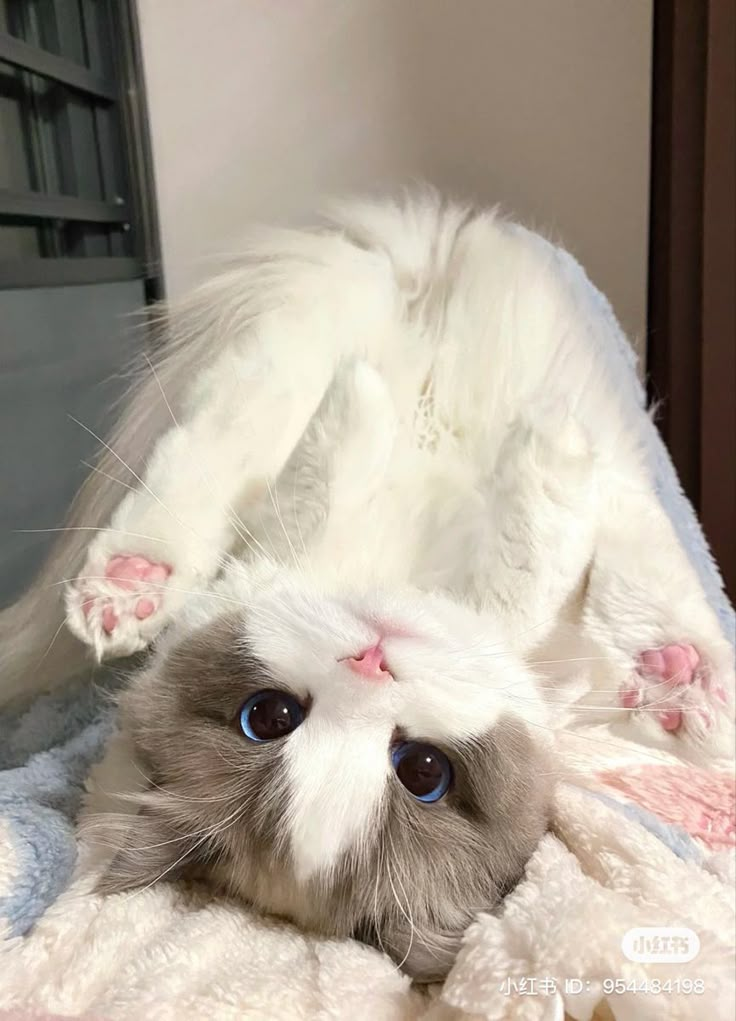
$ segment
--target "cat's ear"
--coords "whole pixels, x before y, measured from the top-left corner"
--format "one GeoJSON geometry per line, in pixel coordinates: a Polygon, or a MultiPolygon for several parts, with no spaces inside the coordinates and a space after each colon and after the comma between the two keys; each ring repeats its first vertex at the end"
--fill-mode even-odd
{"type": "Polygon", "coordinates": [[[161,881],[171,881],[192,876],[201,857],[197,854],[200,848],[196,838],[176,831],[163,817],[145,807],[136,817],[122,817],[109,828],[109,838],[114,841],[117,849],[114,856],[102,873],[96,885],[96,892],[107,894],[118,893],[153,885],[161,881]]]}

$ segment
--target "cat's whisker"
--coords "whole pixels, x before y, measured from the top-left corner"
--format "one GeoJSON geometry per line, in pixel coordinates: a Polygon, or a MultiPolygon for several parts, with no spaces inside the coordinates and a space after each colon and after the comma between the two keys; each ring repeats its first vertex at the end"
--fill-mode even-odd
{"type": "Polygon", "coordinates": [[[267,525],[264,521],[263,514],[260,506],[258,509],[258,521],[260,526],[271,549],[271,555],[282,568],[286,569],[287,566],[282,556],[279,556],[276,545],[267,525]]]}
{"type": "Polygon", "coordinates": [[[131,492],[136,493],[137,491],[135,487],[112,475],[95,465],[82,459],[81,464],[96,473],[121,486],[131,492]]]}
{"type": "Polygon", "coordinates": [[[172,544],[172,540],[168,540],[136,532],[131,532],[119,529],[99,526],[87,526],[79,525],[77,526],[69,526],[46,528],[20,529],[13,530],[15,533],[24,534],[32,534],[55,533],[86,531],[123,535],[127,537],[140,538],[148,541],[168,544],[172,544]]]}
{"type": "MultiPolygon", "coordinates": [[[[237,796],[237,791],[242,790],[245,785],[241,783],[242,777],[237,776],[225,794],[221,796],[204,798],[198,797],[193,797],[181,794],[169,788],[161,786],[145,774],[138,763],[133,762],[134,767],[148,784],[164,795],[173,799],[187,802],[200,803],[212,803],[225,801],[237,796]]],[[[228,766],[233,767],[237,767],[236,763],[230,762],[223,756],[221,756],[228,766]]],[[[221,750],[216,748],[218,752],[221,750]]]]}
{"type": "MultiPolygon", "coordinates": [[[[99,812],[95,818],[85,823],[83,828],[85,836],[94,836],[95,830],[99,829],[103,836],[108,836],[108,841],[112,839],[112,831],[115,826],[122,828],[130,827],[136,817],[130,815],[110,812],[99,812]]],[[[115,844],[97,839],[91,841],[98,845],[108,847],[118,852],[126,851],[135,852],[141,852],[153,850],[186,840],[203,832],[202,830],[194,830],[186,834],[178,835],[166,840],[138,846],[133,846],[127,843],[115,844]]],[[[140,795],[130,799],[141,804],[146,804],[144,798],[140,795]]]]}
{"type": "Polygon", "coordinates": [[[292,511],[297,531],[298,537],[300,541],[305,560],[308,563],[310,559],[305,542],[299,519],[296,496],[297,490],[297,483],[299,475],[299,468],[297,468],[294,474],[292,498],[292,511]]]}
{"type": "Polygon", "coordinates": [[[300,565],[296,552],[284,522],[278,502],[277,497],[268,480],[267,485],[269,495],[275,514],[291,553],[295,568],[299,571],[300,565]]]}
{"type": "MultiPolygon", "coordinates": [[[[630,707],[601,702],[597,704],[586,705],[581,702],[567,700],[562,698],[558,701],[548,697],[544,699],[547,704],[567,708],[573,713],[579,712],[604,713],[614,712],[631,713],[637,713],[650,711],[657,712],[663,707],[670,705],[677,694],[675,690],[669,690],[665,696],[650,702],[643,706],[630,707]]],[[[513,701],[536,705],[537,699],[533,696],[525,696],[517,694],[511,694],[507,697],[513,701]]],[[[692,708],[697,710],[697,706],[692,708]]]]}
{"type": "MultiPolygon", "coordinates": [[[[204,539],[192,526],[181,520],[181,518],[173,512],[134,470],[111,446],[87,426],[72,415],[68,415],[69,419],[89,434],[123,466],[136,480],[148,495],[178,524],[189,532],[199,544],[210,546],[204,539]]],[[[87,465],[94,471],[98,472],[111,481],[118,483],[134,493],[139,493],[135,488],[99,469],[91,465],[87,465]]],[[[218,556],[218,562],[222,562],[222,558],[218,556]]]]}
{"type": "MultiPolygon", "coordinates": [[[[465,653],[473,653],[486,646],[489,651],[487,654],[488,658],[508,656],[510,648],[515,646],[519,639],[524,637],[534,631],[555,621],[556,617],[550,616],[521,631],[515,632],[501,640],[489,644],[485,638],[481,636],[476,642],[460,647],[454,651],[456,655],[461,656],[465,653]],[[493,652],[494,648],[499,648],[499,652],[493,652]]],[[[489,614],[493,615],[492,610],[488,610],[489,614]]]]}
{"type": "Polygon", "coordinates": [[[532,632],[548,625],[556,620],[556,616],[552,615],[520,631],[514,632],[508,639],[509,643],[515,646],[519,639],[525,637],[532,632]]]}
{"type": "Polygon", "coordinates": [[[373,909],[374,929],[377,938],[379,949],[384,953],[386,953],[382,938],[381,927],[379,922],[378,903],[378,894],[380,879],[384,865],[385,855],[385,851],[384,842],[380,842],[378,852],[375,870],[375,877],[373,903],[373,909]]]}
{"type": "MultiPolygon", "coordinates": [[[[665,679],[638,686],[638,690],[647,695],[659,692],[659,696],[649,700],[647,704],[633,707],[597,703],[587,707],[582,700],[570,702],[564,698],[564,691],[553,687],[537,686],[537,691],[559,693],[562,699],[558,704],[547,695],[546,701],[553,704],[569,705],[571,711],[588,710],[592,712],[611,711],[646,712],[657,712],[667,708],[675,708],[683,712],[698,712],[700,707],[678,705],[679,686],[677,680],[685,675],[687,668],[683,668],[665,679]]],[[[621,689],[597,689],[590,693],[593,697],[605,694],[620,695],[621,689]]],[[[524,696],[511,696],[522,700],[524,696]]]]}
{"type": "MultiPolygon", "coordinates": [[[[435,952],[444,950],[441,941],[430,933],[419,928],[416,923],[412,914],[407,914],[398,897],[392,879],[392,874],[396,879],[406,900],[407,911],[411,902],[398,871],[391,871],[391,865],[389,860],[386,864],[387,874],[394,898],[403,916],[410,926],[410,942],[404,957],[397,967],[399,971],[409,959],[414,942],[418,939],[423,947],[435,958],[439,960],[440,954],[435,952]]],[[[396,856],[394,851],[393,858],[396,867],[401,868],[401,861],[396,856]]],[[[411,841],[413,836],[409,835],[409,840],[417,845],[417,849],[421,851],[418,841],[411,841]]],[[[393,849],[393,841],[389,830],[388,836],[393,849]]],[[[425,905],[425,915],[429,905],[425,905]]]]}
{"type": "MultiPolygon", "coordinates": [[[[565,730],[566,738],[577,740],[593,745],[598,749],[602,746],[607,746],[614,750],[630,753],[631,749],[630,745],[597,736],[585,735],[573,730],[565,730]]],[[[515,726],[520,734],[524,733],[523,728],[525,724],[547,732],[553,736],[559,734],[559,729],[552,727],[527,719],[516,721],[509,717],[508,726],[515,726]]],[[[644,746],[638,745],[637,754],[645,757],[661,765],[661,757],[653,752],[649,752],[644,746]]]]}
{"type": "Polygon", "coordinates": [[[230,767],[237,770],[240,773],[242,769],[242,763],[228,759],[224,754],[222,750],[219,746],[213,745],[214,749],[223,762],[230,767]]]}
{"type": "Polygon", "coordinates": [[[147,484],[121,456],[105,441],[91,429],[71,414],[67,417],[85,431],[99,443],[133,476],[146,493],[168,514],[182,527],[185,528],[202,541],[193,528],[185,523],[169,508],[164,503],[147,484]]]}
{"type": "MultiPolygon", "coordinates": [[[[387,832],[391,850],[391,858],[386,862],[387,870],[387,876],[394,898],[399,910],[409,926],[410,932],[410,938],[408,947],[402,960],[398,964],[398,969],[402,968],[410,956],[414,941],[415,929],[412,915],[405,910],[397,893],[393,880],[391,865],[396,856],[390,829],[387,832]]],[[[407,902],[407,908],[410,912],[410,901],[407,896],[399,877],[397,877],[407,902]]]]}
{"type": "Polygon", "coordinates": [[[227,515],[227,519],[233,528],[241,542],[245,545],[255,559],[260,555],[267,559],[271,559],[271,555],[253,535],[239,516],[235,515],[237,522],[231,515],[227,515]]]}
{"type": "MultiPolygon", "coordinates": [[[[220,823],[197,829],[191,830],[166,840],[135,847],[125,844],[114,849],[120,851],[142,852],[152,850],[189,840],[193,837],[202,837],[191,848],[187,848],[184,854],[147,885],[138,889],[133,896],[143,892],[159,882],[191,853],[199,847],[207,840],[233,825],[239,817],[243,815],[247,807],[247,803],[243,805],[238,805],[235,810],[220,823]]],[[[100,813],[101,819],[101,825],[104,825],[104,816],[115,818],[116,813],[100,813]]],[[[123,816],[122,818],[131,824],[131,817],[123,816]]],[[[145,796],[141,795],[139,799],[145,805],[145,796]]]]}
{"type": "MultiPolygon", "coordinates": [[[[554,692],[564,695],[567,681],[562,680],[557,684],[546,685],[534,683],[535,691],[542,692],[554,692]]],[[[586,693],[596,694],[619,694],[622,689],[623,685],[618,686],[620,687],[612,688],[586,687],[586,693]]],[[[673,686],[669,681],[663,681],[638,685],[642,691],[648,691],[655,690],[661,687],[669,688],[673,686]]],[[[506,686],[497,690],[507,690],[506,686]]],[[[507,687],[513,687],[517,682],[507,687]]]]}
{"type": "Polygon", "coordinates": [[[68,615],[65,614],[62,620],[53,635],[45,651],[36,664],[34,669],[38,669],[50,653],[54,645],[60,634],[66,625],[68,620],[68,615]]]}
{"type": "Polygon", "coordinates": [[[535,667],[544,665],[561,664],[584,662],[607,662],[610,660],[605,656],[587,656],[585,657],[571,657],[558,659],[542,660],[535,660],[529,661],[525,664],[530,667],[535,667]]]}
{"type": "Polygon", "coordinates": [[[237,521],[237,525],[233,522],[233,526],[241,539],[247,546],[254,557],[260,555],[269,560],[276,555],[272,552],[269,552],[246,525],[240,516],[236,514],[237,521]]]}
{"type": "Polygon", "coordinates": [[[568,707],[571,714],[583,713],[587,712],[593,714],[608,714],[612,713],[623,714],[633,714],[652,713],[657,714],[668,708],[675,708],[683,714],[697,713],[700,707],[676,705],[669,700],[660,700],[644,706],[632,707],[602,704],[597,706],[592,705],[586,706],[575,704],[568,707]]]}
{"type": "MultiPolygon", "coordinates": [[[[155,593],[169,591],[189,595],[219,600],[234,604],[247,609],[249,604],[243,601],[212,590],[192,590],[175,587],[165,583],[158,583],[147,580],[139,583],[135,591],[136,594],[155,593]]],[[[74,577],[59,580],[43,587],[47,589],[82,581],[105,581],[110,582],[110,578],[105,575],[79,575],[74,577]]]]}
{"type": "MultiPolygon", "coordinates": [[[[122,480],[111,475],[92,463],[83,460],[81,463],[91,471],[99,474],[134,494],[138,493],[135,487],[130,485],[122,480]]],[[[98,525],[97,530],[114,534],[124,534],[157,542],[165,543],[173,545],[173,541],[150,536],[140,535],[130,532],[123,532],[120,530],[109,527],[99,527],[98,525]]],[[[217,555],[217,561],[221,567],[227,566],[227,557],[223,555],[217,555]]],[[[205,545],[205,540],[191,529],[195,538],[201,545],[205,545]]],[[[167,508],[164,508],[170,513],[167,508]]]]}
{"type": "MultiPolygon", "coordinates": [[[[142,894],[162,880],[191,854],[209,839],[220,834],[233,825],[244,815],[248,807],[247,801],[244,805],[240,805],[221,823],[209,828],[193,846],[185,851],[180,857],[170,864],[156,877],[144,886],[140,887],[132,896],[135,897],[142,894]]],[[[194,835],[199,835],[200,831],[195,831],[182,839],[187,839],[194,835]]]]}

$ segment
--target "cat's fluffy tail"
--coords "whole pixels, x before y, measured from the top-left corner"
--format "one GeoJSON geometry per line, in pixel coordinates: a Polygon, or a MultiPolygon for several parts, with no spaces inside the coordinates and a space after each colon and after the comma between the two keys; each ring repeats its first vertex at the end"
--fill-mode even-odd
{"type": "Polygon", "coordinates": [[[88,650],[66,629],[63,601],[64,582],[75,577],[81,568],[91,536],[106,525],[118,502],[141,471],[152,446],[170,421],[169,413],[162,401],[156,377],[164,376],[167,393],[175,391],[175,384],[182,371],[182,350],[178,355],[159,359],[155,377],[148,363],[134,378],[126,408],[96,463],[96,467],[78,492],[65,522],[65,530],[54,544],[48,557],[31,587],[18,601],[0,613],[0,704],[18,695],[51,687],[78,673],[87,661],[88,650]]]}
{"type": "Polygon", "coordinates": [[[131,369],[131,382],[116,426],[104,444],[94,470],[75,497],[62,532],[29,590],[15,603],[0,612],[0,705],[20,695],[54,687],[80,672],[89,662],[89,650],[65,627],[64,583],[78,576],[92,535],[107,525],[116,506],[141,474],[154,445],[179,411],[185,390],[222,344],[223,335],[247,322],[254,313],[249,300],[253,292],[236,288],[232,271],[195,290],[181,305],[152,315],[150,334],[144,345],[149,349],[131,369]],[[220,320],[223,296],[230,295],[227,324],[220,320]]]}

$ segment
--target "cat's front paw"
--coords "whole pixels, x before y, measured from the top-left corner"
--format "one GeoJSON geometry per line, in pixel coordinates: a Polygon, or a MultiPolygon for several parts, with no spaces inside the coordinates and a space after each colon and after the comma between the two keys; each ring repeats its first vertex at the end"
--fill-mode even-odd
{"type": "Polygon", "coordinates": [[[643,718],[670,735],[702,748],[714,743],[725,747],[733,730],[733,705],[726,670],[721,670],[705,659],[694,645],[687,643],[671,643],[658,648],[643,651],[637,659],[635,672],[629,683],[619,691],[619,703],[621,707],[641,714],[643,718]]]}
{"type": "Polygon", "coordinates": [[[138,554],[117,554],[103,557],[90,556],[80,577],[67,587],[65,598],[68,624],[74,634],[94,649],[98,659],[126,656],[144,649],[161,629],[167,617],[168,587],[172,569],[168,564],[156,562],[138,554]]]}

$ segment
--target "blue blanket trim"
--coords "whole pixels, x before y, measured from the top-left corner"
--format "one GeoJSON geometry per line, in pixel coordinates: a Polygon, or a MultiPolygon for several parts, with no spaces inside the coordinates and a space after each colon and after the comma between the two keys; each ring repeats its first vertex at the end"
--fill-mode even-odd
{"type": "Polygon", "coordinates": [[[620,801],[608,795],[596,792],[588,792],[594,797],[625,816],[632,821],[641,825],[666,845],[678,857],[683,860],[690,860],[702,865],[704,859],[703,852],[690,835],[678,825],[665,823],[647,810],[632,802],[620,801]]]}
{"type": "Polygon", "coordinates": [[[17,877],[12,894],[0,898],[0,918],[9,922],[10,935],[23,935],[69,883],[76,860],[74,820],[81,804],[85,780],[92,765],[102,757],[106,741],[113,728],[114,712],[109,695],[110,683],[103,687],[92,684],[86,679],[60,693],[41,697],[30,707],[3,714],[0,719],[0,819],[9,845],[2,854],[17,877]]]}

